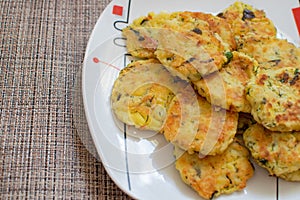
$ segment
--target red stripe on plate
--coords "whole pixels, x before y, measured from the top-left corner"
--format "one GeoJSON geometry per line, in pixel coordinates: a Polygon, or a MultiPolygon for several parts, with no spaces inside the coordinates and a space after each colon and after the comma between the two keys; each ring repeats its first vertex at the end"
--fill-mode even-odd
{"type": "Polygon", "coordinates": [[[293,8],[292,10],[296,24],[296,27],[297,25],[299,36],[300,34],[300,7],[296,8],[293,8]]]}

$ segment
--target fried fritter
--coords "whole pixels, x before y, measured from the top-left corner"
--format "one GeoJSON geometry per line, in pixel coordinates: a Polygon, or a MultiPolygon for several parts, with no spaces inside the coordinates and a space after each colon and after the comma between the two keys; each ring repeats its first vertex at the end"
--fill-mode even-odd
{"type": "Polygon", "coordinates": [[[259,64],[258,70],[274,69],[278,68],[289,67],[295,67],[300,66],[300,48],[298,48],[293,44],[284,39],[269,37],[252,36],[244,39],[243,43],[239,44],[238,51],[243,52],[248,55],[256,59],[259,64]]]}
{"type": "Polygon", "coordinates": [[[249,81],[246,87],[246,97],[250,103],[252,108],[251,113],[256,121],[260,123],[267,128],[274,131],[299,131],[300,129],[300,67],[290,67],[275,69],[264,70],[259,73],[249,81]]]}
{"type": "Polygon", "coordinates": [[[169,105],[172,100],[180,90],[194,91],[189,84],[189,83],[172,76],[157,60],[153,59],[145,60],[134,61],[121,71],[114,84],[111,97],[111,105],[114,112],[118,119],[129,125],[133,125],[139,128],[150,130],[159,131],[163,125],[169,105]]]}
{"type": "Polygon", "coordinates": [[[228,194],[242,189],[246,187],[246,182],[253,176],[254,170],[252,165],[249,160],[249,154],[248,150],[237,142],[233,142],[226,150],[225,152],[219,155],[213,156],[207,156],[203,158],[199,158],[199,154],[191,154],[185,153],[178,157],[176,164],[176,168],[179,172],[182,179],[185,183],[191,187],[202,197],[206,199],[211,199],[218,196],[222,194],[228,194]]]}
{"type": "Polygon", "coordinates": [[[250,151],[252,156],[257,163],[262,167],[268,170],[271,175],[275,175],[281,177],[286,177],[287,180],[289,176],[295,176],[290,173],[298,173],[294,171],[300,170],[300,132],[277,132],[271,131],[265,128],[259,124],[256,124],[251,126],[244,132],[243,137],[246,146],[250,151]]]}
{"type": "Polygon", "coordinates": [[[228,7],[222,12],[218,14],[218,16],[225,19],[232,27],[235,36],[238,41],[245,36],[249,34],[264,36],[276,37],[277,31],[272,21],[268,18],[263,10],[259,10],[248,4],[242,2],[238,1],[228,7]]]}
{"type": "Polygon", "coordinates": [[[243,53],[237,52],[231,52],[231,61],[224,67],[219,71],[209,75],[199,81],[193,82],[194,85],[199,94],[207,99],[211,103],[222,107],[228,110],[239,112],[243,112],[250,113],[251,109],[250,104],[246,98],[245,87],[250,78],[253,76],[254,72],[258,66],[257,61],[243,53]]]}
{"type": "Polygon", "coordinates": [[[236,133],[238,118],[238,113],[227,111],[219,107],[213,106],[202,97],[198,96],[198,101],[185,105],[187,107],[184,111],[179,101],[175,97],[169,108],[165,124],[162,129],[162,132],[167,140],[174,144],[191,153],[195,152],[199,152],[204,155],[214,155],[219,154],[225,151],[227,147],[231,144],[236,133]],[[196,113],[192,117],[190,113],[196,113]],[[198,114],[194,111],[199,109],[198,114]],[[190,120],[185,120],[189,116],[190,120]]]}

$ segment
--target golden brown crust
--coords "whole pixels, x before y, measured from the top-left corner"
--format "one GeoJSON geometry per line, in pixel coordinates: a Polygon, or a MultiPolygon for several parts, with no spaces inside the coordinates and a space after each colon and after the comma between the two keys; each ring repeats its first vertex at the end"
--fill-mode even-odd
{"type": "Polygon", "coordinates": [[[198,115],[193,116],[191,120],[185,120],[185,116],[190,115],[182,110],[182,106],[175,97],[169,108],[165,124],[162,130],[162,132],[167,140],[181,147],[191,153],[196,152],[200,152],[205,155],[215,155],[224,152],[230,143],[231,144],[236,133],[238,117],[238,113],[227,111],[218,107],[212,106],[202,97],[198,96],[198,103],[197,101],[187,106],[187,111],[191,113],[195,110],[199,108],[199,112],[198,115]],[[193,132],[187,131],[189,130],[193,130],[193,132]]]}
{"type": "Polygon", "coordinates": [[[264,70],[258,73],[258,75],[250,80],[246,88],[247,93],[247,98],[250,103],[252,108],[251,112],[255,120],[260,123],[267,128],[274,131],[300,131],[300,76],[300,68],[294,67],[287,67],[284,68],[264,70]]]}
{"type": "Polygon", "coordinates": [[[178,158],[176,162],[176,168],[179,172],[183,181],[191,187],[202,197],[206,199],[210,199],[218,196],[221,194],[227,194],[243,189],[246,185],[246,181],[251,178],[254,172],[252,165],[249,161],[249,154],[246,148],[234,141],[223,154],[215,156],[208,156],[201,159],[198,154],[191,154],[185,153],[178,158]]]}
{"type": "Polygon", "coordinates": [[[288,174],[296,171],[300,169],[300,132],[273,132],[269,130],[258,124],[256,124],[251,126],[244,132],[243,136],[245,144],[250,151],[252,156],[259,165],[268,170],[271,175],[282,176],[288,176],[288,174]]]}

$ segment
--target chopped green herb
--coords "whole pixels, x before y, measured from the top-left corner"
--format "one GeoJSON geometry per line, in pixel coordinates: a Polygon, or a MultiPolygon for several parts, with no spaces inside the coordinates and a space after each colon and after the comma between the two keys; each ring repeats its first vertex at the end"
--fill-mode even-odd
{"type": "Polygon", "coordinates": [[[226,52],[225,55],[227,58],[228,62],[230,62],[232,60],[233,56],[232,52],[226,52]]]}

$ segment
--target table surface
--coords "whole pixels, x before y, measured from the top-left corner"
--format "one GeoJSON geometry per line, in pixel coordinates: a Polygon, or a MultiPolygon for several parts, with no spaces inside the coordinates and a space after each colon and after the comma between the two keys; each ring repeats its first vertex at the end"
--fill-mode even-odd
{"type": "Polygon", "coordinates": [[[75,81],[82,68],[86,45],[93,28],[99,16],[110,0],[67,0],[63,1],[57,0],[0,0],[0,93],[0,199],[131,199],[118,188],[107,174],[102,164],[90,154],[81,141],[74,119],[74,110],[72,106],[72,99],[76,93],[75,81]]]}

